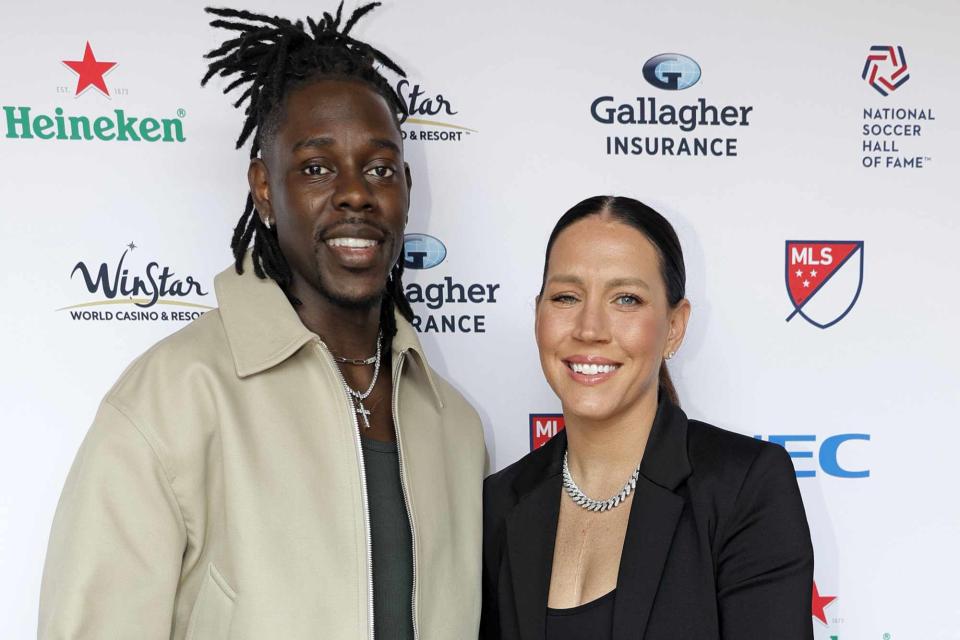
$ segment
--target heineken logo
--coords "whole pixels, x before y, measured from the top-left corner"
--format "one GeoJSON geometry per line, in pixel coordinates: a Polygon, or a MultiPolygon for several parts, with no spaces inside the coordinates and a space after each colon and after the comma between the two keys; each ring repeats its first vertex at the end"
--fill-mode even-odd
{"type": "MultiPolygon", "coordinates": [[[[116,105],[109,111],[90,114],[88,109],[78,109],[89,113],[83,114],[70,113],[72,109],[56,106],[51,114],[48,107],[42,111],[30,106],[18,106],[0,105],[0,126],[5,128],[0,134],[8,139],[122,142],[185,142],[184,123],[185,111],[179,108],[172,117],[161,117],[132,113],[116,105]]],[[[81,60],[61,60],[63,73],[68,73],[76,82],[75,86],[57,86],[56,90],[61,96],[70,95],[79,103],[92,99],[96,103],[104,104],[105,100],[115,100],[129,94],[125,86],[116,87],[113,82],[108,86],[106,76],[113,78],[113,71],[119,66],[116,61],[97,58],[91,43],[87,40],[81,60]]]]}
{"type": "Polygon", "coordinates": [[[122,109],[114,109],[111,114],[92,118],[84,115],[66,115],[62,107],[57,107],[52,116],[47,114],[34,114],[32,108],[27,106],[3,106],[6,129],[6,138],[17,139],[30,139],[85,140],[145,142],[185,142],[182,118],[186,113],[179,109],[177,118],[161,118],[130,116],[122,109]]]}

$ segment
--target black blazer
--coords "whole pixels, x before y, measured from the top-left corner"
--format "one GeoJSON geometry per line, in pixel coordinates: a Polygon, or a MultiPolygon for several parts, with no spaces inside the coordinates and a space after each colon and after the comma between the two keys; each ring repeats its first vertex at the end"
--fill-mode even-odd
{"type": "MultiPolygon", "coordinates": [[[[790,458],[784,448],[688,419],[682,410],[668,402],[661,402],[650,434],[632,504],[619,569],[613,619],[614,640],[810,640],[813,635],[811,609],[813,570],[813,552],[804,509],[790,458]]],[[[543,447],[486,479],[484,486],[483,601],[481,636],[484,640],[543,640],[556,530],[562,493],[561,469],[567,438],[562,431],[543,447]]]]}

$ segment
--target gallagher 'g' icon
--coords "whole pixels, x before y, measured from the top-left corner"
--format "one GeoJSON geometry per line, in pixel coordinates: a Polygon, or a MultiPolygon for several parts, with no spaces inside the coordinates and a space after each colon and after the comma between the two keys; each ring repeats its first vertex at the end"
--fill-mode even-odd
{"type": "Polygon", "coordinates": [[[437,266],[445,259],[447,251],[445,245],[438,239],[432,236],[424,234],[406,234],[404,238],[403,260],[405,268],[412,269],[427,269],[437,266]]]}
{"type": "Polygon", "coordinates": [[[866,81],[883,96],[887,96],[906,82],[910,77],[902,46],[882,45],[875,45],[871,47],[862,72],[862,78],[866,81]]]}
{"type": "Polygon", "coordinates": [[[816,327],[826,329],[843,319],[857,302],[863,284],[863,241],[788,241],[786,243],[786,284],[788,295],[795,309],[785,320],[790,321],[798,314],[816,327]]]}
{"type": "Polygon", "coordinates": [[[669,53],[655,56],[649,59],[642,68],[643,75],[647,82],[658,88],[668,90],[683,90],[695,85],[701,77],[701,69],[697,62],[691,58],[681,54],[669,53]]]}

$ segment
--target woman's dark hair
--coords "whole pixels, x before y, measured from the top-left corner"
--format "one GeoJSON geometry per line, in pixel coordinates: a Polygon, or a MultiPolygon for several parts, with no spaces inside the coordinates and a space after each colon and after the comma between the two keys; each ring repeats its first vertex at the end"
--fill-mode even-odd
{"type": "MultiPolygon", "coordinates": [[[[596,215],[606,215],[641,232],[653,244],[658,254],[661,275],[665,285],[667,300],[671,307],[675,307],[685,296],[685,268],[681,246],[677,235],[671,224],[658,212],[637,200],[627,197],[607,195],[588,198],[575,205],[561,216],[550,235],[546,248],[542,283],[539,296],[543,294],[546,281],[551,251],[556,239],[566,228],[585,218],[596,215]]],[[[659,373],[659,393],[675,404],[679,404],[679,399],[665,363],[662,361],[659,373]]]]}
{"type": "MultiPolygon", "coordinates": [[[[256,159],[262,148],[269,147],[282,121],[285,100],[291,91],[312,81],[328,78],[353,80],[367,85],[384,98],[395,117],[398,128],[408,115],[405,103],[378,69],[384,67],[405,78],[405,72],[381,51],[352,37],[350,33],[357,21],[381,4],[375,1],[357,8],[344,23],[342,0],[334,16],[325,12],[318,21],[308,17],[306,23],[242,10],[209,7],[204,10],[217,17],[209,25],[232,32],[231,36],[204,57],[212,60],[201,82],[202,86],[215,76],[234,79],[222,90],[225,94],[240,88],[245,89],[233,106],[244,109],[245,120],[235,148],[240,148],[253,136],[249,157],[256,159]]],[[[243,273],[243,260],[252,239],[254,273],[261,278],[271,277],[286,292],[292,280],[292,272],[280,248],[276,230],[266,228],[255,208],[252,195],[248,193],[244,210],[233,232],[231,243],[237,273],[243,273]]],[[[402,257],[391,270],[381,304],[381,326],[384,338],[389,342],[396,333],[394,307],[409,321],[414,315],[405,295],[401,279],[404,264],[402,257]]]]}

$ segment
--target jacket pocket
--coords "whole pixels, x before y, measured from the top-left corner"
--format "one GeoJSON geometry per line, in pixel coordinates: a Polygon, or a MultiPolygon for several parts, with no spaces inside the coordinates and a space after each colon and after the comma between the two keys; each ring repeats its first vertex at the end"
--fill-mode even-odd
{"type": "Polygon", "coordinates": [[[190,640],[228,640],[229,633],[235,602],[237,595],[212,563],[210,563],[193,608],[188,624],[185,639],[190,640]]]}

